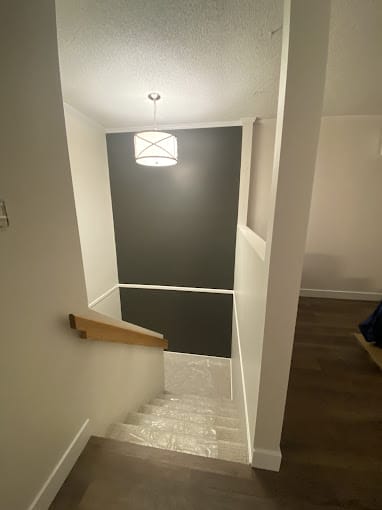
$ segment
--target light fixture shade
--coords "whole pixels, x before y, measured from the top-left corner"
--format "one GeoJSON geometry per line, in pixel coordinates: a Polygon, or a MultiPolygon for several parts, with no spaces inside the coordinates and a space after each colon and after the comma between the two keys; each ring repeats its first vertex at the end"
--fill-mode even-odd
{"type": "Polygon", "coordinates": [[[157,131],[146,131],[134,134],[134,145],[136,162],[141,165],[150,166],[171,166],[177,164],[178,155],[177,154],[177,140],[175,136],[165,132],[157,131]]]}

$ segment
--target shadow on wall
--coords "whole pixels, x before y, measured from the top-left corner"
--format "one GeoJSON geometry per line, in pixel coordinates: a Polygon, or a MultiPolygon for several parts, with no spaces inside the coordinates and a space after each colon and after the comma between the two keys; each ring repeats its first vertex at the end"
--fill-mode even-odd
{"type": "Polygon", "coordinates": [[[373,280],[367,277],[348,277],[344,275],[344,265],[346,261],[344,257],[330,255],[317,253],[305,254],[301,287],[305,289],[339,290],[344,291],[371,292],[380,292],[382,289],[376,288],[373,280]]]}

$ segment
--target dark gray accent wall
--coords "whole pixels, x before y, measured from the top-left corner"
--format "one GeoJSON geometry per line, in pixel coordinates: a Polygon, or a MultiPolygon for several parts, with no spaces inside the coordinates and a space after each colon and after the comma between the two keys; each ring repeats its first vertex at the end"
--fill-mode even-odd
{"type": "Polygon", "coordinates": [[[138,289],[120,288],[123,320],[163,333],[169,341],[169,350],[175,352],[230,357],[231,353],[232,295],[226,294],[220,294],[138,289]]]}
{"type": "MultiPolygon", "coordinates": [[[[158,168],[137,165],[134,158],[134,133],[107,134],[108,156],[118,264],[119,282],[124,283],[233,289],[233,279],[241,155],[241,127],[182,130],[172,131],[178,138],[179,163],[175,166],[158,168]]],[[[169,341],[169,351],[230,357],[231,353],[232,295],[121,288],[122,315],[124,320],[164,333],[169,341]]]]}
{"type": "Polygon", "coordinates": [[[241,151],[241,127],[182,130],[172,131],[178,138],[179,163],[175,166],[158,168],[140,166],[135,163],[132,133],[107,134],[107,141],[119,275],[119,283],[130,283],[220,288],[232,289],[233,281],[241,151]]]}

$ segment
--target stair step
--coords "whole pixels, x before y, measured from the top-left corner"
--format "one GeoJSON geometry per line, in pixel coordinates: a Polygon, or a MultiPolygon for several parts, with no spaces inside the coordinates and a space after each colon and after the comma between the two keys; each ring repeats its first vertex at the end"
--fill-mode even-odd
{"type": "Polygon", "coordinates": [[[121,441],[125,441],[137,444],[197,455],[213,458],[218,458],[218,443],[215,438],[212,440],[185,434],[178,434],[160,430],[156,430],[148,426],[143,426],[119,423],[111,425],[107,434],[107,437],[121,441]]]}
{"type": "MultiPolygon", "coordinates": [[[[214,440],[218,438],[216,429],[213,425],[204,423],[197,423],[187,420],[180,420],[163,416],[134,412],[136,413],[129,413],[125,423],[140,426],[150,426],[155,430],[159,430],[202,437],[214,440]]],[[[225,439],[225,437],[221,437],[221,439],[225,439]]]]}
{"type": "Polygon", "coordinates": [[[188,397],[173,397],[165,396],[161,395],[155,399],[164,402],[168,403],[168,405],[185,406],[192,406],[193,408],[210,409],[214,412],[218,410],[227,414],[238,414],[235,404],[219,400],[215,401],[201,399],[188,397]]]}
{"type": "Polygon", "coordinates": [[[240,421],[237,417],[233,417],[199,414],[198,412],[181,409],[171,408],[167,406],[158,406],[150,404],[146,404],[140,408],[140,412],[144,414],[156,415],[168,418],[186,421],[213,426],[218,426],[232,428],[240,428],[240,421]]]}
{"type": "Polygon", "coordinates": [[[249,464],[248,456],[248,452],[246,444],[241,442],[225,441],[218,441],[218,459],[245,464],[249,464]]]}
{"type": "Polygon", "coordinates": [[[247,463],[248,461],[246,448],[244,443],[213,440],[186,434],[173,433],[162,430],[155,430],[151,426],[116,423],[111,426],[108,431],[107,437],[117,440],[147,446],[207,457],[213,458],[217,458],[234,462],[247,463]]]}
{"type": "Polygon", "coordinates": [[[193,394],[177,394],[166,392],[157,397],[164,400],[177,401],[181,401],[209,405],[214,405],[218,404],[223,407],[226,406],[230,408],[236,408],[235,403],[231,399],[223,398],[215,398],[205,397],[193,394]]]}
{"type": "Polygon", "coordinates": [[[243,441],[243,435],[240,429],[236,428],[216,426],[215,424],[201,424],[189,421],[190,420],[181,420],[173,418],[167,418],[163,416],[134,412],[129,414],[125,422],[126,424],[150,426],[157,430],[171,431],[173,433],[177,433],[190,435],[212,439],[237,442],[243,441]]]}
{"type": "Polygon", "coordinates": [[[240,419],[237,417],[233,417],[215,416],[215,425],[221,427],[232,428],[239,429],[240,427],[240,419]]]}
{"type": "Polygon", "coordinates": [[[176,409],[180,411],[186,411],[192,413],[207,415],[216,415],[226,417],[237,417],[238,413],[236,409],[231,407],[221,406],[218,404],[209,406],[201,404],[195,403],[191,403],[180,401],[173,401],[164,399],[156,398],[149,403],[156,406],[169,407],[167,408],[176,409]]]}
{"type": "Polygon", "coordinates": [[[217,440],[233,442],[238,443],[244,442],[244,436],[242,431],[238,428],[215,426],[217,440]]]}

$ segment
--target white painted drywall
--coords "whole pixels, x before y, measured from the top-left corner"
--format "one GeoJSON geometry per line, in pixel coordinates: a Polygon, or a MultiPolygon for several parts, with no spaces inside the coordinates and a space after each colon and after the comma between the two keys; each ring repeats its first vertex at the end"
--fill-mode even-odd
{"type": "Polygon", "coordinates": [[[314,183],[302,282],[301,288],[367,292],[382,292],[382,241],[380,221],[382,217],[382,156],[380,152],[382,140],[382,116],[342,116],[322,118],[319,148],[314,183]]]}
{"type": "MultiPolygon", "coordinates": [[[[118,284],[118,276],[112,207],[110,188],[106,141],[104,129],[96,123],[70,106],[65,104],[64,110],[69,154],[82,255],[88,299],[89,304],[111,288],[118,284]]],[[[94,306],[94,310],[110,315],[115,318],[121,318],[121,310],[118,288],[104,300],[94,306]]]]}
{"type": "MultiPolygon", "coordinates": [[[[243,392],[248,412],[250,435],[253,447],[253,466],[268,469],[279,470],[281,457],[279,448],[282,428],[292,349],[312,186],[321,117],[328,39],[330,2],[309,0],[285,0],[283,42],[278,112],[274,155],[272,159],[271,180],[265,179],[268,196],[264,201],[266,208],[260,216],[250,211],[248,216],[254,219],[259,231],[250,235],[244,226],[238,227],[234,284],[238,332],[233,334],[233,393],[238,399],[243,392]],[[244,384],[240,389],[238,367],[243,373],[244,384]],[[241,350],[241,365],[237,360],[241,350]],[[260,232],[266,241],[262,241],[260,232]]],[[[262,154],[257,161],[264,165],[270,161],[270,156],[262,154]]],[[[272,145],[271,135],[267,131],[266,141],[269,149],[272,145]]],[[[256,193],[256,179],[249,188],[256,193]]]]}
{"type": "Polygon", "coordinates": [[[264,332],[254,440],[253,466],[277,469],[288,382],[307,230],[322,110],[328,47],[330,0],[285,0],[282,54],[281,62],[279,97],[273,169],[265,260],[267,268],[266,301],[264,332]],[[269,463],[264,462],[268,455],[269,463]]]}
{"type": "MultiPolygon", "coordinates": [[[[243,119],[238,217],[238,224],[236,240],[234,288],[234,302],[232,324],[232,349],[231,354],[232,366],[232,397],[238,407],[241,417],[241,423],[245,426],[248,444],[249,461],[252,462],[252,450],[257,404],[253,394],[259,384],[262,338],[256,339],[256,333],[263,328],[260,323],[264,321],[265,297],[262,293],[265,289],[265,271],[264,254],[258,251],[257,246],[250,243],[246,234],[249,230],[247,226],[251,173],[251,167],[254,133],[254,118],[250,119],[243,119]]],[[[259,237],[252,232],[253,237],[259,237]]]]}
{"type": "Polygon", "coordinates": [[[0,170],[1,194],[7,205],[11,228],[0,232],[0,407],[1,411],[0,456],[0,492],[1,508],[12,510],[26,510],[84,423],[91,418],[86,433],[103,434],[110,422],[123,419],[127,411],[136,407],[163,389],[163,351],[156,349],[81,340],[69,327],[67,313],[72,312],[87,313],[87,299],[67,146],[59,76],[54,3],[38,0],[32,2],[8,2],[0,17],[0,53],[2,72],[0,103],[3,129],[0,139],[0,170]]]}
{"type": "Polygon", "coordinates": [[[244,232],[244,228],[238,227],[236,243],[235,276],[235,301],[237,316],[237,321],[234,313],[232,348],[232,362],[233,398],[242,410],[242,415],[248,414],[249,432],[250,445],[253,445],[257,406],[257,395],[260,378],[260,370],[265,313],[266,297],[266,272],[265,261],[261,254],[249,241],[244,232]]]}
{"type": "Polygon", "coordinates": [[[115,287],[117,288],[112,289],[110,293],[105,297],[90,307],[93,310],[104,315],[117,319],[121,319],[121,311],[120,294],[119,287],[115,287]]]}
{"type": "MultiPolygon", "coordinates": [[[[358,292],[369,293],[382,291],[382,244],[378,223],[382,213],[382,201],[379,196],[382,185],[382,156],[380,152],[382,140],[382,116],[335,116],[322,118],[314,181],[301,287],[305,289],[358,292]]],[[[252,170],[256,175],[251,181],[249,200],[248,226],[264,238],[269,211],[270,191],[275,131],[275,119],[256,120],[254,131],[252,170]]],[[[293,194],[293,182],[289,191],[293,194]]]]}
{"type": "Polygon", "coordinates": [[[240,183],[238,207],[238,225],[246,225],[248,212],[248,200],[250,183],[251,173],[251,156],[252,152],[253,130],[255,118],[242,119],[242,135],[241,156],[240,179],[240,183]]]}
{"type": "Polygon", "coordinates": [[[249,191],[247,226],[265,240],[267,233],[267,227],[269,214],[270,198],[270,191],[271,187],[275,133],[275,119],[256,119],[253,131],[253,135],[251,165],[251,173],[249,191]]]}

